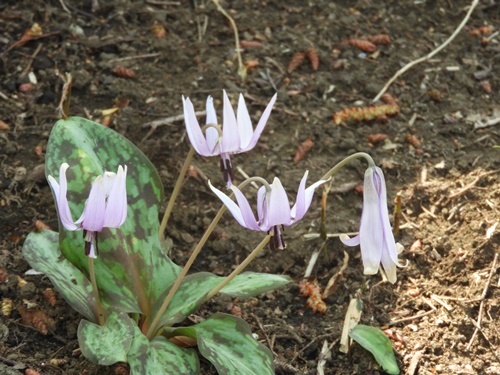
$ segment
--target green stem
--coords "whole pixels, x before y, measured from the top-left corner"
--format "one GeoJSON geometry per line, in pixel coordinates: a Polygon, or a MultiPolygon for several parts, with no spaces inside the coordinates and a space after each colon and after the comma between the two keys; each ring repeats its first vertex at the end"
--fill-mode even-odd
{"type": "Polygon", "coordinates": [[[171,195],[165,212],[160,225],[159,232],[159,237],[162,242],[165,238],[165,232],[167,225],[168,220],[172,211],[176,199],[180,191],[183,180],[188,169],[192,159],[195,151],[192,146],[185,160],[171,195]]]}
{"type": "Polygon", "coordinates": [[[205,301],[209,299],[215,295],[230,282],[247,267],[250,262],[257,256],[268,243],[272,235],[268,234],[261,242],[248,256],[236,269],[219,284],[208,293],[205,298],[205,301]]]}
{"type": "MultiPolygon", "coordinates": [[[[149,325],[146,336],[150,339],[157,328],[156,327],[160,319],[168,307],[173,297],[190,268],[219,221],[226,210],[226,206],[222,206],[210,225],[207,229],[194,250],[181,272],[177,278],[169,293],[157,313],[151,325],[149,325]]],[[[148,322],[146,319],[145,323],[147,326],[148,322]]]]}
{"type": "Polygon", "coordinates": [[[98,316],[98,322],[100,326],[104,326],[105,322],[105,318],[102,304],[100,298],[97,285],[95,274],[94,262],[94,258],[90,257],[86,257],[88,258],[88,263],[90,279],[92,285],[94,297],[96,304],[98,316]]]}
{"type": "Polygon", "coordinates": [[[322,177],[321,176],[321,180],[326,180],[332,177],[333,173],[334,174],[340,169],[348,163],[353,160],[358,158],[362,158],[366,159],[369,165],[369,167],[375,167],[376,165],[371,156],[366,153],[362,152],[358,152],[345,158],[337,164],[331,169],[322,177]]]}
{"type": "MultiPolygon", "coordinates": [[[[223,205],[205,232],[179,275],[166,298],[155,316],[154,320],[149,325],[149,316],[145,321],[143,327],[147,328],[146,336],[150,339],[157,330],[157,325],[162,316],[167,309],[172,299],[190,268],[219,221],[226,210],[226,206],[223,205]]],[[[263,183],[267,189],[270,189],[269,183],[260,177],[252,177],[254,178],[247,179],[237,186],[240,190],[249,184],[253,181],[258,181],[263,183]]],[[[270,236],[266,236],[268,243],[270,236]]]]}

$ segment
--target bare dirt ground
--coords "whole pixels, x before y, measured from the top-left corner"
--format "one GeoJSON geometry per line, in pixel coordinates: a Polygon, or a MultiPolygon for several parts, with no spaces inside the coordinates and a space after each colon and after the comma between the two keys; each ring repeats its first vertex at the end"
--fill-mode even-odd
{"type": "MultiPolygon", "coordinates": [[[[396,285],[380,282],[380,276],[363,277],[359,249],[344,247],[337,238],[328,239],[328,256],[322,255],[313,273],[322,287],[341,266],[345,249],[351,258],[337,291],[327,299],[326,314],[314,314],[297,289],[312,252],[323,245],[320,239],[305,240],[304,235],[320,231],[320,199],[317,195],[304,221],[286,231],[288,247],[284,252],[267,252],[250,266],[255,271],[288,274],[297,282],[285,288],[249,301],[216,297],[200,311],[200,316],[237,310],[275,355],[277,374],[316,374],[319,354],[324,341],[334,345],[324,364],[324,374],[382,374],[371,355],[356,345],[348,355],[338,352],[338,339],[349,300],[357,295],[363,302],[362,323],[388,329],[403,374],[500,374],[500,289],[495,254],[499,254],[500,157],[498,125],[500,116],[500,38],[495,34],[500,24],[500,2],[481,0],[466,27],[444,51],[400,77],[389,90],[401,111],[388,119],[335,125],[331,114],[353,106],[367,106],[389,78],[403,65],[426,54],[445,41],[465,16],[470,1],[281,1],[226,1],[222,3],[238,24],[248,75],[244,83],[238,78],[233,33],[227,21],[208,0],[170,2],[119,0],[101,1],[92,9],[92,1],[10,0],[0,2],[0,119],[4,128],[0,132],[0,297],[13,300],[13,311],[0,317],[0,374],[17,374],[30,367],[44,374],[117,374],[119,369],[94,366],[77,353],[76,331],[80,318],[59,297],[54,307],[42,295],[51,282],[41,276],[25,276],[30,267],[21,256],[23,241],[38,219],[55,229],[58,223],[51,193],[43,175],[44,148],[55,120],[63,82],[54,72],[71,73],[74,79],[70,114],[106,122],[101,110],[119,107],[107,125],[129,138],[149,156],[161,174],[168,197],[189,147],[182,120],[154,127],[148,123],[182,113],[181,95],[189,96],[198,110],[203,110],[207,95],[213,95],[219,112],[224,88],[234,102],[240,92],[245,94],[254,122],[276,91],[279,98],[259,144],[251,153],[235,157],[233,162],[248,174],[267,178],[280,177],[292,195],[306,168],[313,182],[342,158],[357,151],[369,152],[386,173],[390,206],[399,191],[402,203],[401,226],[397,239],[406,247],[402,256],[410,265],[399,271],[396,285]],[[23,323],[19,309],[42,308],[54,321],[54,330],[44,335],[23,323]],[[375,52],[364,52],[345,40],[382,34],[390,35],[390,44],[378,45],[375,52]],[[288,67],[294,53],[315,49],[319,57],[319,68],[315,71],[307,59],[294,70],[288,67]],[[301,161],[293,162],[297,147],[309,138],[314,144],[301,161]],[[21,36],[37,22],[42,35],[27,41],[21,36]],[[387,138],[376,145],[372,135],[385,134],[387,138]]],[[[220,205],[206,185],[206,177],[221,183],[217,160],[196,157],[167,230],[174,243],[171,257],[181,266],[220,205]]],[[[261,239],[258,234],[242,229],[228,213],[194,268],[227,275],[261,239]]],[[[328,233],[357,231],[362,199],[353,187],[361,183],[365,164],[353,163],[336,175],[334,186],[345,188],[328,196],[328,233]]],[[[215,374],[209,363],[203,363],[204,374],[215,374]]]]}

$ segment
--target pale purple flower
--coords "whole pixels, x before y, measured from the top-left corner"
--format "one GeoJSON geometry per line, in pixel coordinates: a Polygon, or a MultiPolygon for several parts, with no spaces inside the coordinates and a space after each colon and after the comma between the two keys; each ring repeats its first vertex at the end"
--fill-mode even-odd
{"type": "Polygon", "coordinates": [[[256,219],[248,201],[242,192],[234,185],[231,187],[236,199],[236,203],[228,196],[221,191],[211,185],[209,180],[209,185],[213,192],[219,197],[229,210],[240,225],[246,228],[253,230],[267,232],[273,231],[273,237],[270,243],[271,249],[284,249],[285,245],[281,233],[280,226],[289,226],[302,219],[309,208],[316,188],[328,180],[321,180],[313,184],[306,189],[306,182],[309,171],[306,171],[300,183],[296,200],[295,205],[291,208],[286,192],[278,178],[275,178],[272,184],[268,186],[262,186],[257,193],[257,208],[258,220],[256,219]]]}
{"type": "Polygon", "coordinates": [[[371,275],[377,273],[381,263],[388,279],[392,283],[396,283],[396,266],[401,266],[398,260],[398,255],[400,244],[396,244],[389,220],[389,214],[387,204],[385,180],[382,170],[376,166],[372,166],[366,170],[364,179],[363,204],[359,234],[351,239],[346,234],[340,237],[343,243],[349,246],[355,246],[360,245],[364,270],[364,274],[371,275]]]}
{"type": "Polygon", "coordinates": [[[196,117],[193,105],[189,98],[183,98],[184,115],[187,133],[190,141],[193,147],[198,154],[206,157],[220,155],[221,157],[221,169],[224,174],[224,179],[229,187],[234,179],[234,172],[229,155],[246,152],[254,148],[266,124],[278,94],[275,94],[264,111],[254,131],[250,116],[245,103],[244,97],[240,93],[236,116],[225,90],[223,92],[223,119],[221,132],[219,134],[217,118],[213,102],[213,98],[209,96],[206,102],[206,120],[205,135],[201,129],[196,117]]]}
{"type": "Polygon", "coordinates": [[[101,176],[97,176],[92,184],[88,199],[85,203],[83,212],[78,220],[74,222],[69,206],[67,198],[67,185],[66,172],[69,167],[68,163],[64,163],[60,166],[59,177],[59,184],[53,177],[49,175],[48,180],[53,190],[56,201],[61,222],[68,231],[83,230],[85,239],[85,254],[90,257],[95,258],[98,251],[97,240],[97,234],[104,228],[116,228],[122,225],[126,219],[127,215],[127,204],[126,181],[127,166],[123,167],[119,166],[116,174],[112,172],[106,172],[101,176]]]}

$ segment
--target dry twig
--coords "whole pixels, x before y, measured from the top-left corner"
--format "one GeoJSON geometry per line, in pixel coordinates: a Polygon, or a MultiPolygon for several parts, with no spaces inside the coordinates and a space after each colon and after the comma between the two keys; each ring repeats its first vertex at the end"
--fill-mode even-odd
{"type": "Polygon", "coordinates": [[[378,101],[396,79],[407,71],[414,66],[419,64],[430,59],[439,52],[443,49],[455,38],[465,25],[468,21],[474,9],[480,1],[478,0],[473,0],[471,5],[466,15],[455,31],[453,33],[445,42],[425,56],[409,63],[399,70],[385,85],[379,93],[373,100],[373,102],[378,101]]]}
{"type": "Polygon", "coordinates": [[[499,253],[496,253],[493,262],[489,275],[482,293],[480,299],[481,302],[478,314],[477,322],[473,322],[475,327],[474,332],[465,350],[470,350],[470,346],[471,347],[474,340],[481,328],[481,325],[484,308],[484,302],[493,276],[496,272],[499,253]]]}

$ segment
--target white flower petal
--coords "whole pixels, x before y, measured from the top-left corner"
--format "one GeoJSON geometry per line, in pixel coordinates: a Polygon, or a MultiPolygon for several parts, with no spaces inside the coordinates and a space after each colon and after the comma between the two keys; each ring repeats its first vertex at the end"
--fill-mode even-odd
{"type": "Polygon", "coordinates": [[[79,229],[72,217],[67,198],[67,186],[66,171],[69,167],[68,163],[64,163],[60,165],[59,175],[60,185],[50,174],[48,177],[48,181],[51,186],[53,190],[56,201],[61,222],[65,229],[72,231],[79,229]]]}
{"type": "Polygon", "coordinates": [[[103,226],[110,228],[116,228],[120,226],[125,222],[127,215],[128,207],[127,203],[126,182],[127,167],[118,166],[118,171],[114,179],[113,184],[108,195],[105,210],[105,216],[103,226]]]}
{"type": "Polygon", "coordinates": [[[212,156],[206,141],[205,137],[202,132],[195,114],[194,108],[189,98],[186,99],[182,97],[183,102],[184,120],[185,120],[186,130],[191,143],[196,152],[203,156],[212,156]]]}
{"type": "Polygon", "coordinates": [[[240,138],[240,142],[239,149],[243,150],[247,148],[252,138],[253,134],[253,129],[250,116],[243,96],[241,93],[239,96],[239,100],[237,112],[237,120],[240,138]]]}

